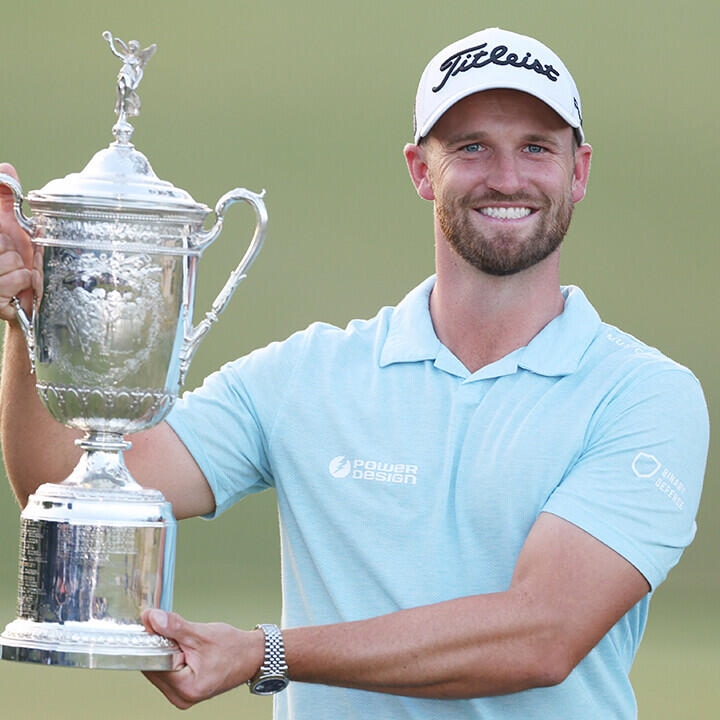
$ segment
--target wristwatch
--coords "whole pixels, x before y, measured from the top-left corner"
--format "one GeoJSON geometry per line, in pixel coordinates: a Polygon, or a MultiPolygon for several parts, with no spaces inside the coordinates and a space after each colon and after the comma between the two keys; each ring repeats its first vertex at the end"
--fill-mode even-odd
{"type": "Polygon", "coordinates": [[[251,692],[258,695],[272,695],[285,689],[289,683],[288,668],[285,659],[284,645],[280,629],[275,624],[259,624],[254,628],[263,630],[265,637],[265,653],[263,663],[255,676],[247,681],[251,692]]]}

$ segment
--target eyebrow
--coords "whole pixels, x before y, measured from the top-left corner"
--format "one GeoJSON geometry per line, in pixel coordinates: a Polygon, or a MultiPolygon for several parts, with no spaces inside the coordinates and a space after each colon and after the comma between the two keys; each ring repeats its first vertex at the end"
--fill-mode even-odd
{"type": "Polygon", "coordinates": [[[547,145],[551,145],[555,147],[560,147],[560,143],[553,137],[548,135],[540,134],[532,134],[524,137],[525,141],[529,143],[538,143],[547,145]]]}
{"type": "MultiPolygon", "coordinates": [[[[483,131],[471,131],[457,135],[452,136],[446,141],[445,145],[455,145],[460,143],[473,141],[482,142],[488,139],[488,134],[483,131]]],[[[538,143],[558,148],[562,145],[556,139],[549,135],[534,133],[522,137],[523,141],[528,144],[538,143]]]]}

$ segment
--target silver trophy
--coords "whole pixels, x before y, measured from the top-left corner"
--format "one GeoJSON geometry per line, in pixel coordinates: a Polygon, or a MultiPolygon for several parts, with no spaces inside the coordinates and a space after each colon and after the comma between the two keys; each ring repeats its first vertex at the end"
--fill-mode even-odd
{"type": "Polygon", "coordinates": [[[155,175],[146,157],[129,142],[133,129],[127,118],[139,114],[138,85],[156,44],[142,50],[136,40],[126,44],[106,31],[103,36],[122,64],[117,83],[115,141],[94,155],[84,170],[53,181],[26,196],[33,214],[29,219],[22,212],[23,191],[12,177],[0,174],[0,182],[12,189],[17,220],[44,252],[43,295],[28,318],[17,299],[13,300],[27,344],[39,396],[55,419],[86,434],[77,444],[85,451],[79,463],[64,483],[41,485],[22,512],[17,617],[0,636],[3,659],[74,667],[158,670],[176,668],[182,656],[174,642],[145,630],[139,617],[146,608],[171,609],[176,529],[172,508],[159,491],[144,489],[129,474],[121,453],[131,445],[123,436],[157,425],[172,407],[198,344],[225,307],[262,246],[268,218],[262,196],[241,188],[226,193],[215,206],[216,222],[208,231],[202,226],[211,209],[155,175]],[[192,326],[197,264],[202,253],[220,234],[227,207],[240,200],[250,203],[258,219],[249,247],[201,322],[192,326]]]}

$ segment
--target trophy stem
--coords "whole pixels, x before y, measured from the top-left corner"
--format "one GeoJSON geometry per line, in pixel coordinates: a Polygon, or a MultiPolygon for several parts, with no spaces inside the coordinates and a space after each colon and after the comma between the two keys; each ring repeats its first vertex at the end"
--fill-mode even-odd
{"type": "Polygon", "coordinates": [[[88,431],[83,439],[76,440],[76,445],[83,449],[84,453],[77,465],[62,485],[92,489],[109,489],[118,490],[141,491],[142,487],[132,478],[124,462],[123,451],[131,447],[131,443],[123,438],[122,434],[118,433],[99,431],[88,431]]]}

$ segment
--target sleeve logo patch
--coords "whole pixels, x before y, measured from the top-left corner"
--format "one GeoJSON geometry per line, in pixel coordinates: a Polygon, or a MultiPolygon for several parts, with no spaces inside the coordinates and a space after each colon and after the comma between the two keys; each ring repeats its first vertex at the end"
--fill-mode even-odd
{"type": "Polygon", "coordinates": [[[632,465],[632,469],[636,476],[642,478],[650,478],[659,470],[662,464],[655,456],[643,452],[639,452],[633,461],[632,465]]]}
{"type": "Polygon", "coordinates": [[[664,495],[681,511],[684,507],[685,501],[683,497],[686,492],[686,485],[668,468],[663,466],[662,462],[652,455],[644,452],[638,452],[632,464],[632,470],[637,477],[647,479],[654,478],[653,483],[657,490],[664,495]],[[661,472],[657,472],[662,468],[661,472]]]}

